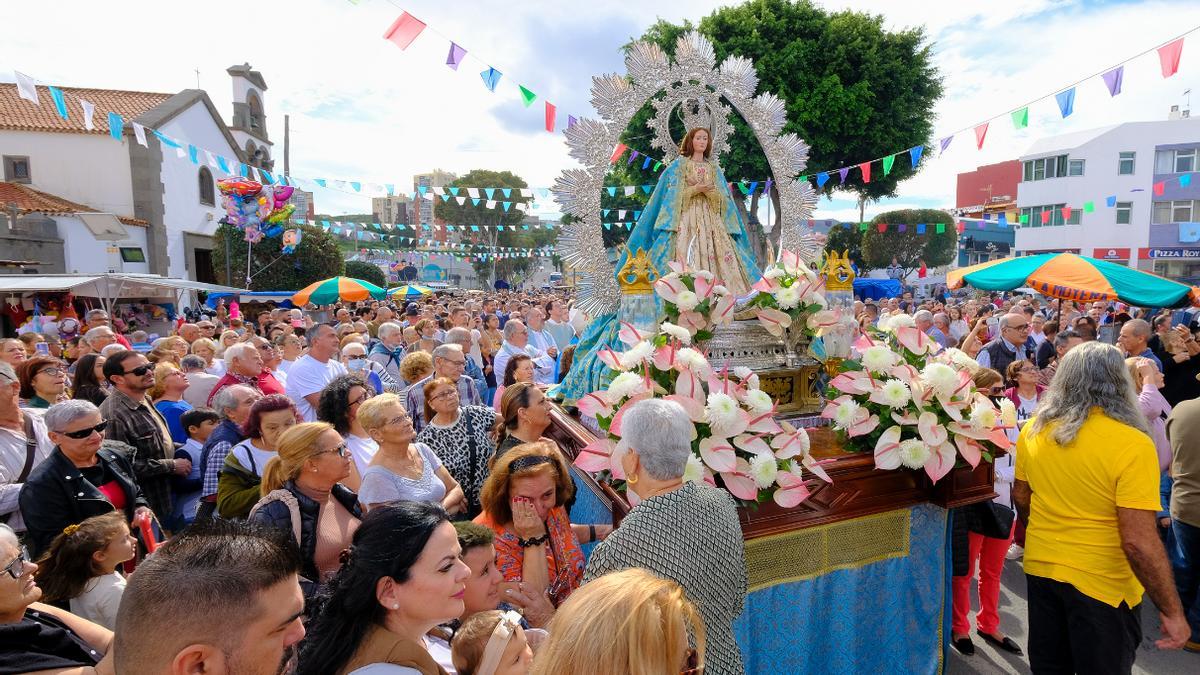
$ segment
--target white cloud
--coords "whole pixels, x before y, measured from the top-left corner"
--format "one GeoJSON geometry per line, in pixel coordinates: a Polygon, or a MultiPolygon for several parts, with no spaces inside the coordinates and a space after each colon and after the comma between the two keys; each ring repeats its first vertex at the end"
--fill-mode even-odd
{"type": "MultiPolygon", "coordinates": [[[[542,132],[542,99],[524,110],[513,83],[520,82],[557,105],[561,125],[569,114],[590,115],[590,75],[623,70],[620,46],[659,17],[675,22],[698,19],[726,1],[669,0],[651,5],[610,0],[589,3],[413,0],[396,3],[430,25],[406,52],[382,39],[383,32],[402,9],[386,1],[305,0],[248,8],[208,3],[124,2],[119,13],[104,3],[71,0],[52,3],[2,3],[0,24],[9,29],[0,45],[0,72],[16,69],[54,84],[172,92],[196,86],[196,73],[223,115],[232,113],[232,93],[225,67],[245,60],[261,71],[270,87],[265,100],[276,161],[282,161],[283,113],[292,115],[292,174],[409,185],[414,173],[440,168],[462,173],[473,168],[513,170],[535,186],[547,185],[571,163],[561,135],[542,132]],[[505,73],[500,90],[493,95],[480,84],[481,58],[505,73]],[[448,44],[443,35],[469,50],[457,73],[444,65],[448,44]]],[[[882,12],[888,29],[926,25],[947,92],[937,106],[936,135],[954,131],[1074,80],[1200,23],[1200,4],[1166,0],[1111,5],[1043,0],[996,2],[851,2],[825,2],[826,8],[882,12]]],[[[905,205],[953,205],[955,173],[1018,156],[1036,137],[1123,121],[1164,118],[1169,103],[1181,103],[1181,90],[1200,84],[1200,40],[1190,39],[1178,75],[1163,81],[1153,52],[1126,67],[1125,93],[1111,101],[1098,78],[1079,84],[1075,115],[1062,122],[1052,99],[1031,107],[1029,129],[1015,133],[1006,118],[993,122],[983,151],[976,151],[970,131],[958,137],[942,159],[927,150],[924,170],[902,186],[898,199],[868,207],[868,214],[905,205]]],[[[335,214],[370,210],[367,197],[325,189],[317,195],[317,209],[335,214]]],[[[857,208],[822,205],[815,216],[857,220],[857,208]]]]}

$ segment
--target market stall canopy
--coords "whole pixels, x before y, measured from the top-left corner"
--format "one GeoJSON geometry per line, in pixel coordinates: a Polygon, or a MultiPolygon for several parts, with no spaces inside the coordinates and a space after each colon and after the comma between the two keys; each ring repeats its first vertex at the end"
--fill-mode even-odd
{"type": "Polygon", "coordinates": [[[69,292],[76,296],[95,297],[110,300],[162,297],[174,298],[181,291],[229,292],[240,293],[241,289],[202,283],[185,279],[166,278],[157,275],[141,274],[114,274],[93,275],[50,274],[42,275],[0,275],[0,293],[69,292]]]}
{"type": "Polygon", "coordinates": [[[298,308],[310,303],[317,305],[327,305],[342,301],[352,302],[365,300],[369,298],[380,300],[386,299],[386,291],[375,285],[363,280],[347,277],[339,276],[316,282],[296,293],[291,300],[298,308]]]}
{"type": "Polygon", "coordinates": [[[221,299],[228,301],[235,300],[240,303],[261,302],[276,302],[280,308],[290,308],[294,306],[291,301],[296,291],[261,291],[255,292],[243,291],[241,292],[227,292],[209,293],[205,304],[211,309],[216,309],[221,299]]]}
{"type": "Polygon", "coordinates": [[[946,283],[951,290],[967,284],[982,290],[1008,291],[1026,286],[1048,297],[1082,302],[1119,300],[1135,306],[1148,307],[1180,307],[1190,305],[1200,306],[1200,289],[1119,264],[1071,253],[1047,253],[1029,256],[994,260],[949,272],[946,283]]]}

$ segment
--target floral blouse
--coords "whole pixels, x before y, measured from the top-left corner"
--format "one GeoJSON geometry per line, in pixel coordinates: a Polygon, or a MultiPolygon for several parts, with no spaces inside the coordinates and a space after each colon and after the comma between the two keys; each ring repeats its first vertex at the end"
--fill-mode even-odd
{"type": "MultiPolygon", "coordinates": [[[[546,524],[550,539],[546,552],[549,586],[549,597],[556,607],[566,600],[570,593],[581,585],[585,562],[580,543],[572,530],[568,515],[564,507],[555,507],[549,512],[546,524]]],[[[497,523],[485,512],[475,519],[478,523],[488,526],[495,531],[496,565],[506,581],[522,581],[524,553],[516,533],[497,523]]]]}

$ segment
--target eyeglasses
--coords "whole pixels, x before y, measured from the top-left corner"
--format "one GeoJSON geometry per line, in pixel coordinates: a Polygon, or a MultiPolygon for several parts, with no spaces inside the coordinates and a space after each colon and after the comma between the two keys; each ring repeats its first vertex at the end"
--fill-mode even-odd
{"type": "Polygon", "coordinates": [[[15,580],[20,578],[24,574],[32,559],[27,548],[23,546],[20,549],[17,557],[5,567],[0,572],[6,573],[15,580]]]}
{"type": "Polygon", "coordinates": [[[457,398],[459,395],[456,390],[447,389],[431,397],[431,400],[457,398]]]}
{"type": "Polygon", "coordinates": [[[63,435],[69,438],[80,440],[85,439],[91,436],[93,432],[102,433],[104,432],[108,424],[107,420],[104,420],[92,427],[69,432],[62,432],[63,435]]]}
{"type": "Polygon", "coordinates": [[[401,415],[396,417],[395,417],[390,420],[386,422],[384,426],[390,426],[399,423],[403,421],[408,420],[408,415],[401,415]]]}
{"type": "Polygon", "coordinates": [[[1006,327],[1013,330],[1028,330],[1031,326],[1028,324],[1021,325],[1010,325],[1006,327]]]}
{"type": "Polygon", "coordinates": [[[122,375],[133,375],[141,377],[152,371],[154,368],[154,364],[146,364],[130,370],[122,372],[122,375]]]}
{"type": "Polygon", "coordinates": [[[349,454],[348,444],[344,442],[333,448],[315,453],[317,454],[336,453],[340,457],[347,457],[349,454]]]}
{"type": "Polygon", "coordinates": [[[64,373],[67,371],[65,369],[58,367],[48,367],[35,372],[35,377],[39,374],[46,374],[54,377],[64,373]]]}

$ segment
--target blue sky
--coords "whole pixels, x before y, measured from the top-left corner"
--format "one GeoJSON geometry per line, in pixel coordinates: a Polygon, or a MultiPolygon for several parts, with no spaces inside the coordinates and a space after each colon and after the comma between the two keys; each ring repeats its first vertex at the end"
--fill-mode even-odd
{"type": "MultiPolygon", "coordinates": [[[[9,29],[0,45],[0,81],[17,69],[47,83],[169,92],[196,86],[196,73],[222,113],[231,113],[231,89],[224,67],[247,61],[261,71],[270,87],[265,100],[273,140],[282,139],[282,114],[291,114],[293,175],[409,185],[412,174],[437,168],[463,173],[475,168],[515,171],[534,186],[549,185],[563,169],[573,166],[560,135],[543,132],[541,100],[528,110],[520,105],[517,81],[558,106],[560,121],[568,114],[592,115],[588,93],[592,75],[624,71],[620,46],[660,17],[670,21],[695,20],[726,3],[700,0],[553,2],[549,1],[307,0],[260,2],[243,11],[253,19],[235,23],[236,5],[126,0],[117,13],[104,3],[65,0],[51,3],[0,3],[0,23],[9,29]],[[380,38],[403,9],[426,21],[429,27],[406,52],[380,38]],[[496,94],[486,92],[477,74],[485,62],[506,74],[496,94]],[[468,49],[468,57],[457,73],[444,66],[449,37],[468,49]]],[[[1049,0],[871,2],[854,0],[819,3],[831,10],[847,8],[883,14],[889,29],[925,25],[947,93],[936,109],[935,137],[1002,113],[1200,24],[1200,3],[1186,0],[1152,0],[1126,3],[1049,0]]],[[[1125,93],[1111,100],[1097,78],[1079,84],[1075,115],[1061,121],[1052,98],[1031,106],[1029,129],[1015,132],[1005,118],[992,123],[983,151],[976,150],[969,131],[941,158],[929,151],[923,171],[900,187],[900,197],[867,207],[867,216],[889,208],[953,206],[955,173],[1015,157],[1041,136],[1134,120],[1163,119],[1170,104],[1183,104],[1183,89],[1194,88],[1200,106],[1200,32],[1186,44],[1179,75],[1163,81],[1153,53],[1126,67],[1125,93]]],[[[315,200],[320,212],[369,212],[367,195],[320,189],[315,200]]],[[[858,218],[852,199],[820,202],[815,217],[858,218]]]]}

